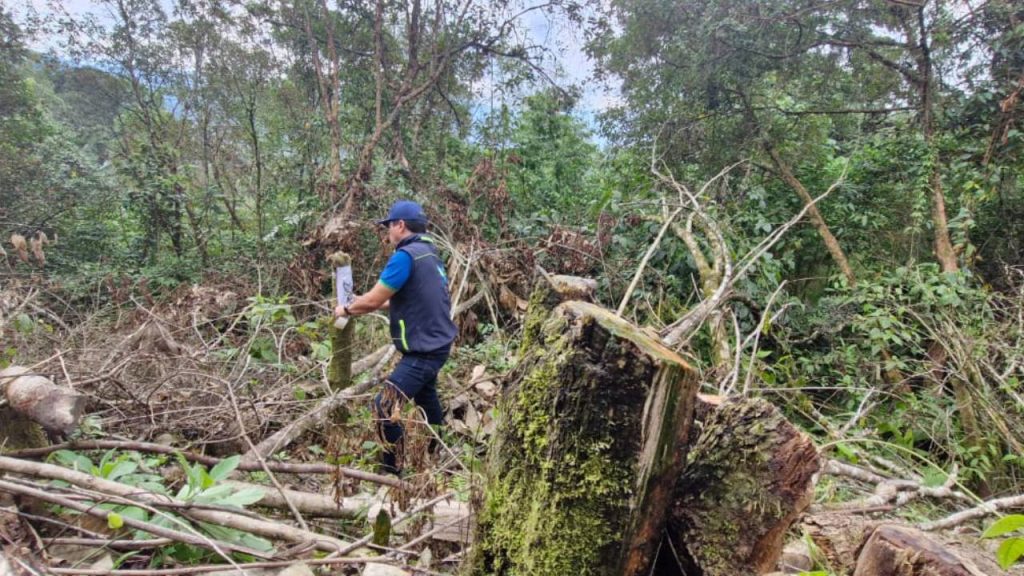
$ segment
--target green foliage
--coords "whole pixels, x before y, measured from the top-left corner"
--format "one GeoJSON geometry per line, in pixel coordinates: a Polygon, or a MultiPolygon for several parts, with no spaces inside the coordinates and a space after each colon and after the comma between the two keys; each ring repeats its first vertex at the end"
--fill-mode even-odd
{"type": "MultiPolygon", "coordinates": [[[[61,465],[101,478],[137,487],[158,494],[171,495],[162,476],[153,471],[165,463],[165,458],[145,457],[136,452],[107,451],[96,464],[85,454],[67,450],[53,452],[51,459],[61,465]]],[[[179,452],[176,459],[185,476],[185,482],[172,496],[181,501],[243,509],[263,498],[263,490],[256,488],[237,489],[223,482],[237,467],[241,459],[238,455],[222,460],[209,471],[200,463],[189,463],[179,452]]],[[[123,527],[125,517],[176,530],[191,527],[207,534],[217,540],[249,547],[261,551],[269,551],[274,548],[269,541],[242,531],[201,522],[193,522],[173,512],[162,512],[137,506],[100,503],[97,508],[108,511],[107,522],[109,527],[116,530],[123,527]]],[[[206,557],[208,552],[181,543],[162,549],[161,554],[179,561],[197,561],[206,557]]],[[[137,539],[152,538],[144,530],[132,530],[133,537],[137,539]]]]}
{"type": "Polygon", "coordinates": [[[1003,517],[988,527],[982,535],[983,538],[995,538],[1017,533],[1021,536],[1010,536],[1002,541],[997,551],[997,559],[1002,569],[1007,570],[1024,555],[1024,515],[1015,514],[1003,517]]]}

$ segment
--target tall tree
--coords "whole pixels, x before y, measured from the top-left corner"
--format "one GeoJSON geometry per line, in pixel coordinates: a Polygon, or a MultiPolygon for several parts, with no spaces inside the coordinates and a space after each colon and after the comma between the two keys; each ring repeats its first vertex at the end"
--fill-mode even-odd
{"type": "MultiPolygon", "coordinates": [[[[936,59],[950,54],[943,50],[951,20],[947,5],[940,1],[915,3],[881,1],[804,3],[785,0],[750,2],[669,3],[656,0],[635,0],[613,4],[611,19],[589,45],[605,73],[621,76],[628,105],[611,117],[626,142],[651,144],[656,138],[669,160],[697,162],[710,170],[741,156],[767,156],[774,171],[807,203],[811,195],[791,157],[820,157],[812,148],[838,137],[853,142],[860,127],[848,119],[852,116],[897,118],[909,111],[916,115],[916,132],[933,154],[927,192],[930,198],[934,254],[944,270],[955,271],[958,265],[949,230],[941,160],[936,143],[937,115],[941,103],[943,82],[936,59]]],[[[852,266],[818,209],[808,214],[842,273],[853,280],[852,266]]]]}

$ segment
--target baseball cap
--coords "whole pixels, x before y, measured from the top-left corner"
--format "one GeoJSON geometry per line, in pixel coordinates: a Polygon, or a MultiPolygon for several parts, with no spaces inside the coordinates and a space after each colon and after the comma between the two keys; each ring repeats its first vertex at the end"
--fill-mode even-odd
{"type": "Polygon", "coordinates": [[[415,221],[426,223],[428,220],[422,208],[418,203],[408,200],[399,200],[393,204],[388,214],[387,218],[377,221],[377,224],[384,225],[396,220],[415,221]]]}

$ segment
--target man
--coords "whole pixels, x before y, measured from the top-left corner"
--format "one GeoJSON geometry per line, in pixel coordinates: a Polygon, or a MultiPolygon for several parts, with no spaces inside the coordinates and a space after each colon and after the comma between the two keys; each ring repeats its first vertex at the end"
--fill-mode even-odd
{"type": "Polygon", "coordinates": [[[371,291],[356,297],[348,307],[338,306],[335,311],[336,316],[352,316],[366,314],[384,307],[389,307],[390,333],[394,344],[403,357],[385,382],[384,388],[374,399],[375,416],[378,423],[378,433],[386,444],[381,464],[383,471],[400,475],[403,432],[397,409],[405,399],[412,399],[424,410],[429,425],[440,426],[443,422],[443,412],[437,392],[437,376],[448,357],[458,330],[452,321],[447,277],[443,263],[432,240],[426,233],[427,219],[420,205],[403,199],[393,205],[387,217],[377,223],[387,228],[388,240],[396,248],[371,291]]]}

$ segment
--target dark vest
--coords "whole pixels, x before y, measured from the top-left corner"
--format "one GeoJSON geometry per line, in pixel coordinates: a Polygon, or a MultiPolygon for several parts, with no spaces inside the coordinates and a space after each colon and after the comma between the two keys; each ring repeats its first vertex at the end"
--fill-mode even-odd
{"type": "Polygon", "coordinates": [[[411,273],[405,284],[390,299],[390,332],[394,344],[401,353],[427,354],[447,351],[457,334],[457,329],[450,317],[451,309],[447,277],[443,263],[436,248],[427,236],[414,235],[400,242],[396,248],[409,254],[413,261],[411,273]]]}

